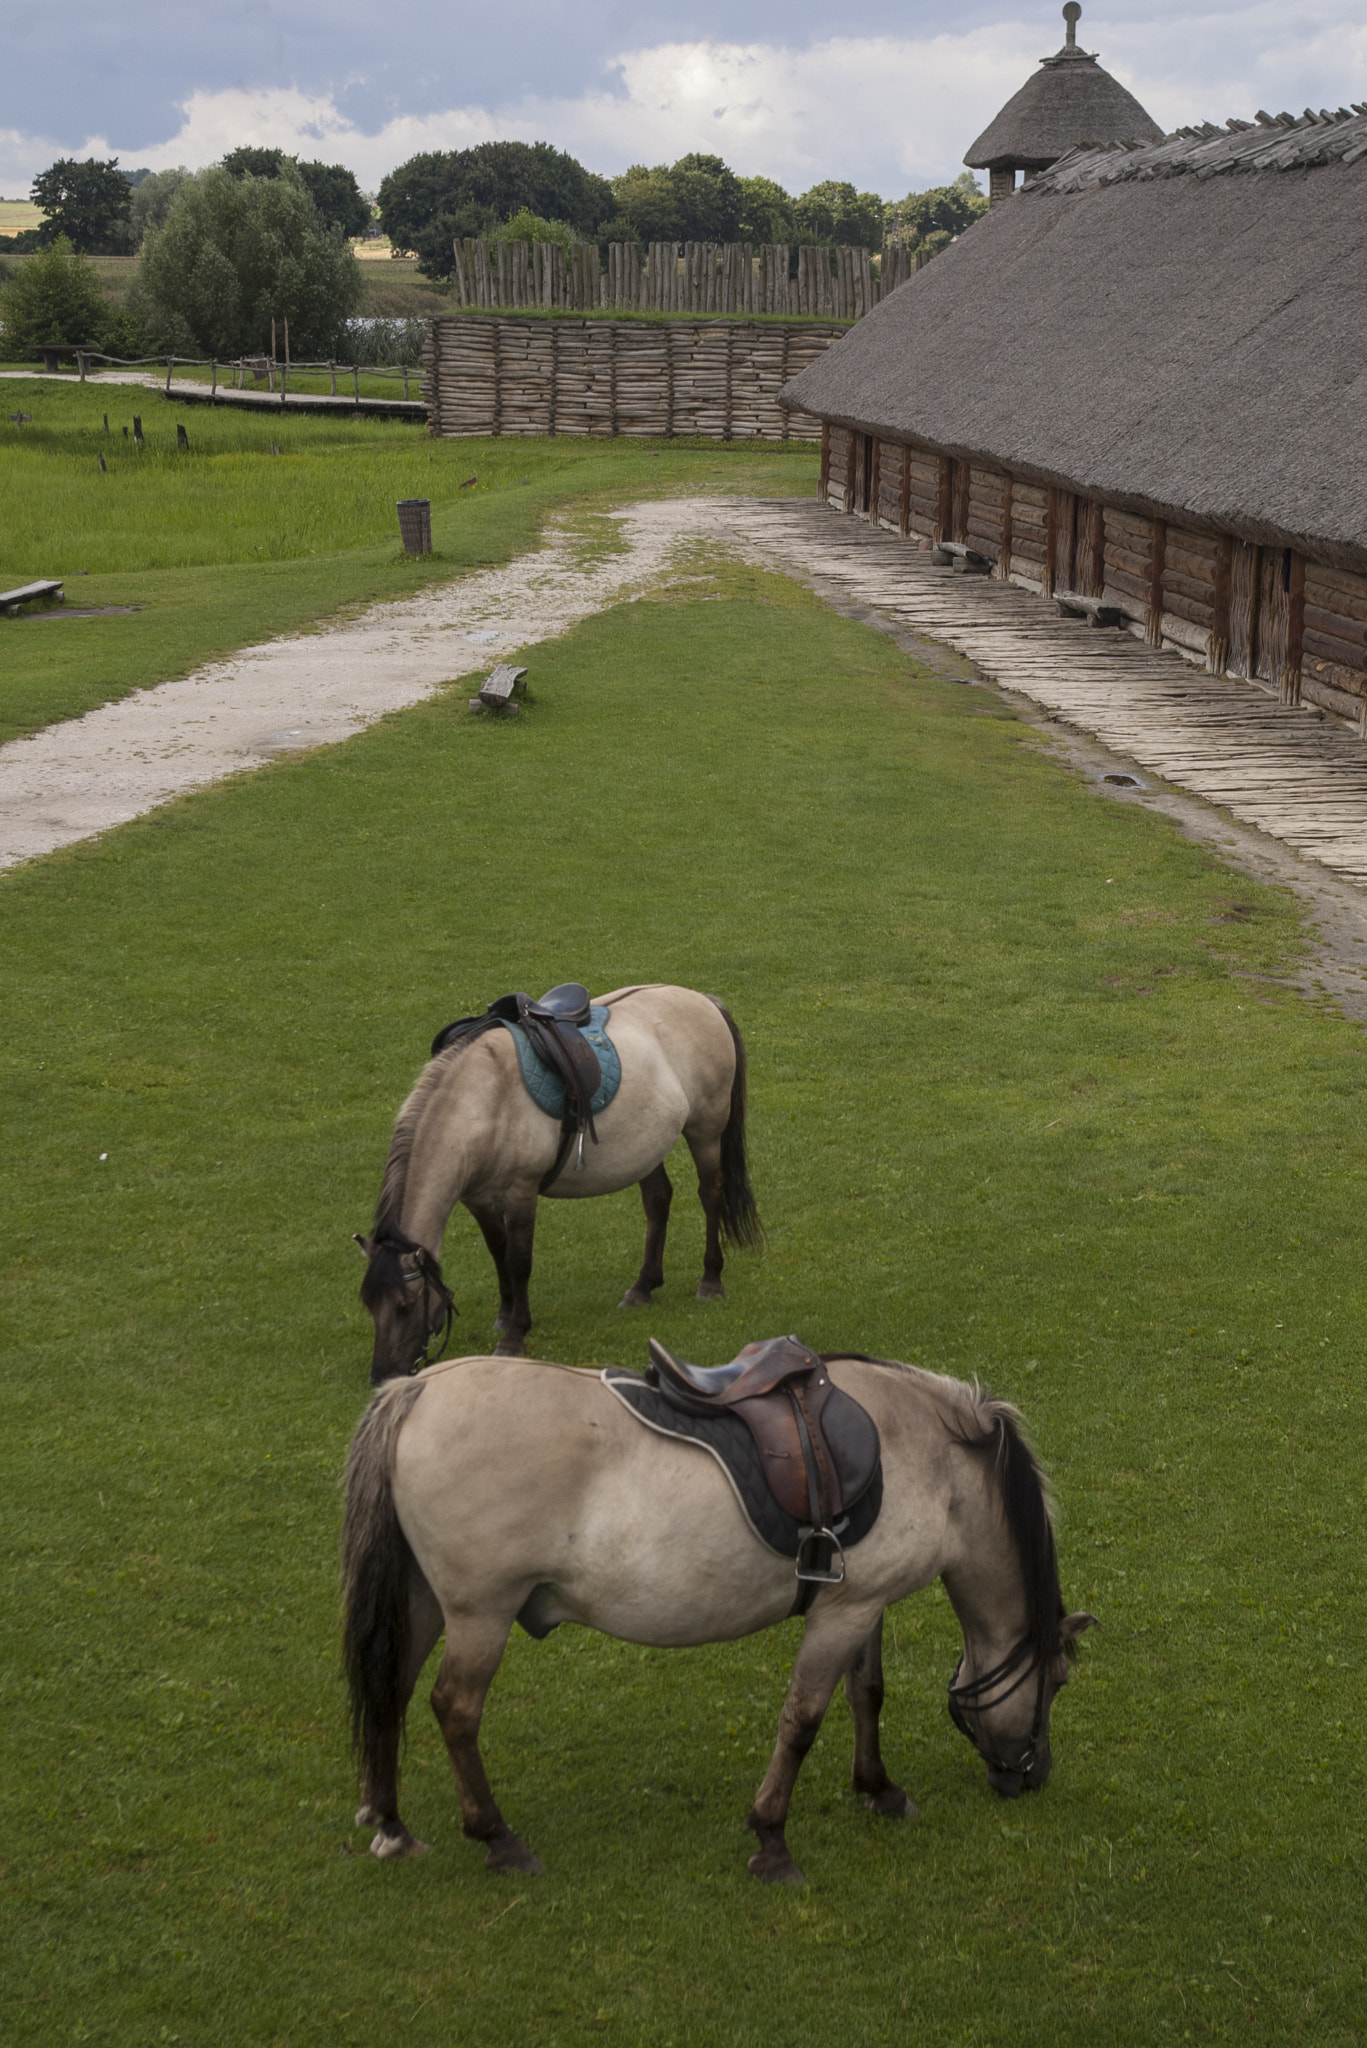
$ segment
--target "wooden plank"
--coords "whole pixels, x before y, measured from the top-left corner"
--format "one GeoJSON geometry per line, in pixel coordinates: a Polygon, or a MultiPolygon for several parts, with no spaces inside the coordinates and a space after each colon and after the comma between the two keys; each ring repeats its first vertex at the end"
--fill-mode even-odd
{"type": "Polygon", "coordinates": [[[22,606],[44,600],[64,602],[63,581],[59,579],[41,579],[0,593],[0,609],[16,615],[22,606]]]}

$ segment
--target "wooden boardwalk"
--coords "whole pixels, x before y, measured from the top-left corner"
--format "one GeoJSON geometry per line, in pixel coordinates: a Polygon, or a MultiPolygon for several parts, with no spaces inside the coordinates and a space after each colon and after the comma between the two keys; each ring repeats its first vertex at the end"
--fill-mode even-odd
{"type": "Polygon", "coordinates": [[[984,676],[1030,699],[1163,779],[1210,801],[1357,885],[1367,884],[1367,745],[1349,728],[1312,707],[1285,707],[1251,683],[1206,674],[1173,652],[1150,648],[1129,633],[1061,617],[1052,601],[1004,581],[934,566],[929,556],[886,531],[813,502],[750,502],[739,525],[750,545],[769,562],[957,650],[984,676]]]}

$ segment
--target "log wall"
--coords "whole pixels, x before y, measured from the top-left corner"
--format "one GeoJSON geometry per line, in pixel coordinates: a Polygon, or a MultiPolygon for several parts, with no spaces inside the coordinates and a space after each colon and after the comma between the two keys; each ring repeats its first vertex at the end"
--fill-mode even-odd
{"type": "MultiPolygon", "coordinates": [[[[832,325],[679,320],[666,322],[554,319],[460,315],[432,320],[424,350],[423,396],[434,437],[559,435],[696,436],[721,439],[815,440],[821,437],[820,421],[779,405],[778,392],[846,330],[832,325]]],[[[832,446],[841,442],[840,477],[844,489],[844,436],[831,435],[832,446]]]]}
{"type": "Polygon", "coordinates": [[[1202,661],[1211,673],[1228,673],[1274,688],[1283,702],[1311,701],[1357,723],[1367,738],[1367,574],[1321,565],[1288,548],[1259,546],[1226,534],[1204,533],[1024,481],[1008,473],[830,425],[824,430],[822,496],[839,510],[861,512],[864,475],[870,471],[876,482],[866,515],[922,548],[950,540],[970,547],[1001,575],[1046,593],[1087,595],[1128,616],[1136,633],[1202,661]]]}

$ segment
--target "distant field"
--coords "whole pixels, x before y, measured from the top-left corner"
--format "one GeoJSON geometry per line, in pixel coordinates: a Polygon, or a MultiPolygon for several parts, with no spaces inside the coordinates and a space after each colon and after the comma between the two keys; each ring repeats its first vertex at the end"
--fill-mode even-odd
{"type": "Polygon", "coordinates": [[[40,209],[30,201],[24,200],[0,199],[0,236],[7,236],[38,227],[44,217],[40,209]]]}
{"type": "MultiPolygon", "coordinates": [[[[421,317],[450,308],[449,290],[420,275],[415,257],[389,258],[388,243],[353,245],[363,264],[365,295],[360,309],[363,317],[421,317]],[[370,252],[378,249],[386,260],[376,261],[370,252]]],[[[139,259],[132,255],[104,256],[89,256],[107,298],[122,306],[135,277],[139,259]]],[[[0,202],[0,237],[37,225],[40,212],[26,202],[0,202]],[[25,216],[22,220],[10,219],[19,212],[25,216]]],[[[30,258],[17,256],[7,259],[16,267],[30,258]]],[[[6,254],[0,240],[0,256],[6,254]]]]}

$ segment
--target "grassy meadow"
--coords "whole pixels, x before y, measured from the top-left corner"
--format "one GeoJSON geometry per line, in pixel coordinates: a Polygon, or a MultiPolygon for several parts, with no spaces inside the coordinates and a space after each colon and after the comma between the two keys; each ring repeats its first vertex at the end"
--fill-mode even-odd
{"type": "Polygon", "coordinates": [[[65,621],[49,616],[0,621],[0,742],[170,678],[246,645],[511,559],[536,544],[546,517],[573,504],[592,509],[621,498],[705,487],[791,495],[814,490],[819,457],[808,445],[748,447],[684,441],[627,443],[587,439],[433,441],[421,425],[364,418],[273,417],[171,402],[151,390],[44,380],[0,379],[0,589],[46,576],[65,577],[67,606],[137,606],[122,616],[65,621]],[[433,555],[408,559],[399,546],[395,501],[426,496],[433,506],[433,555]],[[177,423],[185,426],[190,452],[177,453],[177,423]],[[141,451],[131,432],[135,415],[144,423],[141,451]]]}
{"type": "MultiPolygon", "coordinates": [[[[675,582],[527,652],[532,700],[514,724],[470,717],[460,685],[336,748],[279,763],[0,879],[6,1429],[4,1434],[5,2036],[16,2043],[371,2044],[794,2048],[1255,2041],[1335,2046],[1367,2038],[1363,1932],[1364,1505],[1362,1032],[1274,979],[1302,944],[1295,905],[1058,767],[989,692],[948,682],[785,581],[694,555],[675,582]],[[494,1880],[468,1843],[421,1688],[407,1748],[405,1815],[434,1851],[418,1864],[379,1865],[356,1828],[339,1677],[334,1563],[341,1459],[365,1397],[369,1342],[351,1233],[369,1221],[393,1115],[435,1027],[509,988],[673,978],[725,996],[751,1048],[753,1171],[769,1246],[729,1262],[724,1303],[695,1301],[702,1225],[680,1170],[665,1288],[648,1314],[614,1308],[641,1255],[637,1197],[542,1207],[533,1298],[537,1356],[640,1365],[648,1333],[703,1362],[778,1330],[981,1378],[1022,1405],[1056,1485],[1065,1596],[1101,1617],[1054,1717],[1055,1775],[1041,1795],[1001,1804],[943,1708],[957,1638],[947,1601],[930,1591],[890,1615],[885,1753],[921,1818],[887,1825],[848,1797],[850,1718],[838,1700],[799,1781],[788,1835],[808,1888],[754,1885],[743,1819],[767,1758],[798,1626],[696,1653],[651,1653],[572,1630],[512,1643],[485,1717],[485,1756],[509,1820],[547,1863],[540,1880],[494,1880]]],[[[446,1240],[462,1350],[491,1342],[492,1274],[472,1223],[458,1216],[446,1240]]],[[[511,548],[522,501],[492,489],[468,516],[447,500],[444,547],[511,548]]],[[[643,450],[510,446],[509,465],[579,459],[635,488],[643,450]]]]}

